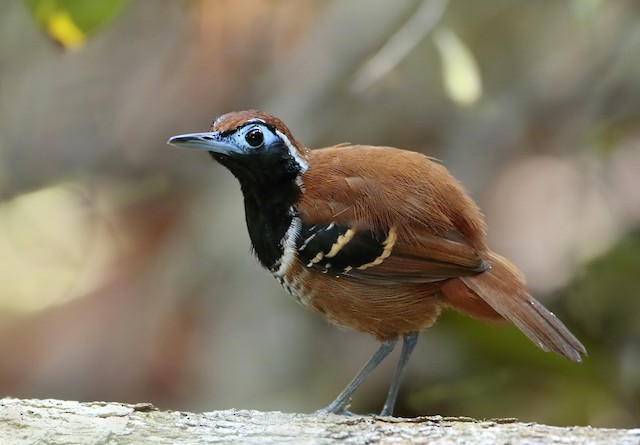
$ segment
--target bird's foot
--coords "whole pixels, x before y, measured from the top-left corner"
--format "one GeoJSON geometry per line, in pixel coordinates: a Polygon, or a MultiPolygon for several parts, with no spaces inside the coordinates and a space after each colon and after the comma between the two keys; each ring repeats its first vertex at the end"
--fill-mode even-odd
{"type": "Polygon", "coordinates": [[[315,414],[320,414],[318,415],[331,413],[333,414],[347,416],[353,416],[357,415],[343,408],[342,410],[332,410],[327,407],[328,408],[323,408],[315,411],[315,414]]]}
{"type": "Polygon", "coordinates": [[[315,414],[328,414],[330,413],[338,415],[350,416],[354,416],[355,414],[347,410],[349,403],[337,403],[335,401],[326,407],[315,411],[315,414]]]}

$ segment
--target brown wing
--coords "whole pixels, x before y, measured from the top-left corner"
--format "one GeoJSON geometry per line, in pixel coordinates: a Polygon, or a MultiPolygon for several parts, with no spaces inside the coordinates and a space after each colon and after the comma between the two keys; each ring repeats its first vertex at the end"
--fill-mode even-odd
{"type": "Polygon", "coordinates": [[[420,154],[382,147],[354,146],[341,146],[312,151],[309,157],[311,166],[302,179],[305,191],[297,208],[303,224],[298,243],[299,257],[307,265],[327,272],[344,274],[358,279],[416,282],[432,282],[454,277],[474,275],[490,267],[481,259],[481,252],[485,250],[483,220],[476,206],[466,195],[457,181],[440,165],[420,154]]]}
{"type": "Polygon", "coordinates": [[[315,254],[299,252],[302,257],[310,258],[307,265],[363,280],[376,280],[383,283],[445,281],[440,285],[444,300],[452,307],[475,317],[493,319],[505,318],[515,324],[522,332],[543,349],[554,351],[576,362],[587,350],[559,320],[528,293],[521,273],[506,260],[489,251],[485,243],[485,228],[482,215],[457,181],[440,165],[419,154],[392,149],[356,146],[330,148],[310,152],[309,160],[317,166],[302,177],[306,188],[298,209],[303,222],[301,237],[309,238],[314,230],[326,230],[324,240],[315,246],[315,254]]]}

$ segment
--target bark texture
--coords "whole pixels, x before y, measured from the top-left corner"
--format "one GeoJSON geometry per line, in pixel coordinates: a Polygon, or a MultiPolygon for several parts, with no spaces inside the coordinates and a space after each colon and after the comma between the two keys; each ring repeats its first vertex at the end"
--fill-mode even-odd
{"type": "Polygon", "coordinates": [[[160,411],[150,404],[128,404],[97,402],[85,403],[55,400],[26,400],[7,398],[0,400],[0,444],[72,444],[76,445],[95,444],[203,444],[226,443],[269,444],[297,443],[322,444],[340,443],[355,444],[419,443],[440,444],[564,444],[617,444],[640,445],[640,429],[619,430],[584,427],[554,427],[530,423],[520,423],[513,419],[482,421],[466,418],[421,417],[412,419],[386,418],[372,416],[346,417],[333,415],[293,414],[239,410],[217,411],[199,414],[173,411],[160,411]]]}

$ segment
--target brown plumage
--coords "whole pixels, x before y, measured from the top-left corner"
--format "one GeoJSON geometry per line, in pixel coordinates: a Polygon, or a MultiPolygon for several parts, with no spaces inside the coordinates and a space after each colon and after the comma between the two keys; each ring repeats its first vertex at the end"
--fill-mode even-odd
{"type": "MultiPolygon", "coordinates": [[[[441,164],[421,154],[393,148],[352,145],[343,145],[305,152],[310,167],[301,177],[306,189],[297,206],[302,219],[310,224],[331,221],[359,230],[379,230],[387,233],[390,227],[396,227],[397,239],[390,256],[378,266],[359,272],[364,278],[375,277],[376,287],[368,285],[374,278],[361,281],[347,294],[341,281],[321,279],[326,287],[310,305],[315,308],[322,308],[326,316],[338,323],[373,335],[382,340],[396,337],[431,326],[442,308],[447,306],[478,318],[499,320],[503,317],[512,322],[540,347],[579,361],[584,348],[558,319],[548,313],[526,290],[522,273],[513,265],[488,249],[485,238],[486,226],[479,209],[459,184],[441,164]],[[490,269],[478,273],[483,264],[488,264],[490,269]],[[330,302],[324,295],[334,295],[330,302]]],[[[312,286],[316,286],[314,278],[309,277],[312,286]]]]}
{"type": "Polygon", "coordinates": [[[421,154],[395,148],[344,144],[311,151],[295,140],[288,128],[277,118],[255,111],[228,113],[216,120],[210,133],[180,136],[170,139],[171,144],[206,149],[239,179],[244,194],[248,229],[258,258],[299,302],[336,324],[375,336],[384,344],[368,365],[327,410],[333,412],[345,412],[348,398],[368,372],[380,362],[400,337],[404,339],[403,355],[382,414],[391,414],[402,373],[418,332],[432,325],[443,308],[452,308],[479,319],[509,320],[542,349],[555,352],[579,362],[586,349],[557,318],[532,297],[526,288],[522,273],[513,265],[489,249],[486,242],[486,227],[481,211],[443,165],[421,154]]]}

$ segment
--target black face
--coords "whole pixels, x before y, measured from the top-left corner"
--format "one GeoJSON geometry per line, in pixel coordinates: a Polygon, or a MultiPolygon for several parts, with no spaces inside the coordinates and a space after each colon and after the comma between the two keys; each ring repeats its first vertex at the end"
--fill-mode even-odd
{"type": "Polygon", "coordinates": [[[307,164],[286,136],[276,128],[256,118],[231,131],[190,134],[172,137],[168,143],[180,147],[207,150],[213,158],[232,172],[240,182],[245,200],[246,221],[254,249],[261,263],[271,270],[283,254],[283,239],[295,215],[295,203],[301,192],[297,179],[307,169],[307,164]]]}
{"type": "Polygon", "coordinates": [[[190,134],[174,137],[169,140],[170,144],[187,148],[195,148],[208,150],[212,157],[226,167],[236,176],[243,186],[263,186],[293,180],[306,169],[306,163],[300,156],[285,135],[272,126],[260,120],[252,120],[231,131],[190,134]]]}

